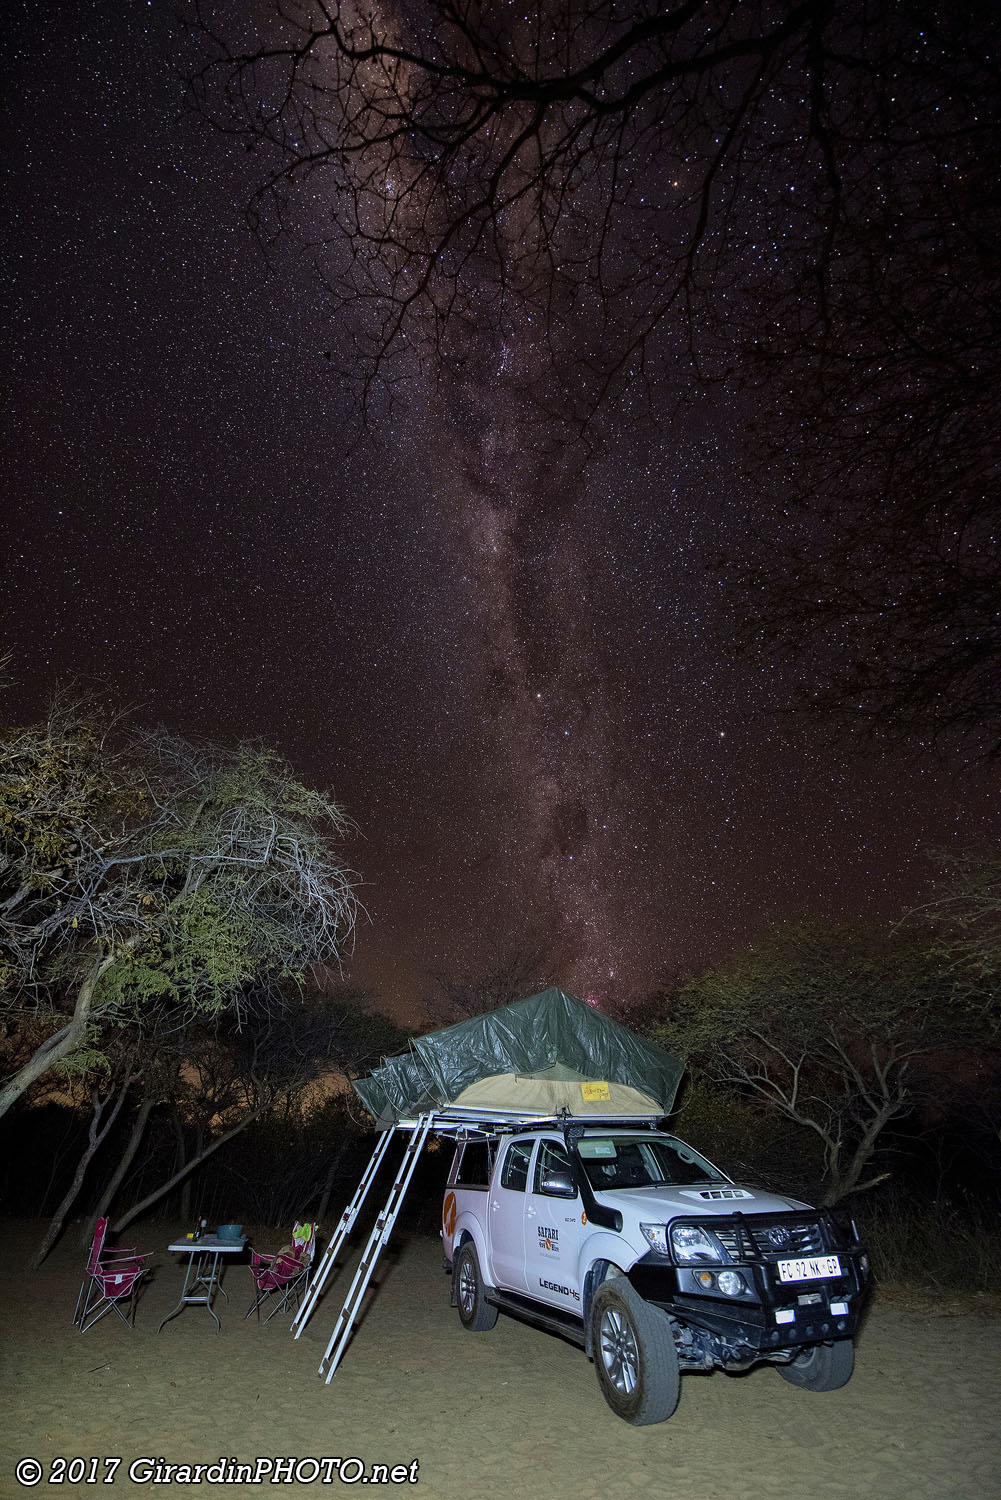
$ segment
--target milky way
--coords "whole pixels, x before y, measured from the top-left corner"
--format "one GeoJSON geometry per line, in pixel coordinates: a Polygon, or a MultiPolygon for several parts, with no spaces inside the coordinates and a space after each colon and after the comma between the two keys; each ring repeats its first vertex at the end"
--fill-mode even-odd
{"type": "Polygon", "coordinates": [[[13,130],[8,218],[13,274],[7,367],[11,396],[5,469],[3,642],[13,653],[9,712],[35,713],[58,676],[100,677],[143,716],[208,736],[260,735],[341,796],[363,835],[350,850],[370,916],[346,973],[410,1015],[435,971],[472,975],[506,951],[547,949],[555,978],[596,1000],[640,994],[661,976],[730,951],[766,919],[804,910],[848,918],[895,911],[926,888],[926,849],[997,829],[996,786],[986,772],[950,770],[926,757],[868,759],[830,743],[824,730],[774,717],[770,676],[731,662],[725,584],[706,565],[723,543],[739,546],[748,517],[729,476],[725,408],[618,431],[585,471],[530,426],[519,393],[536,357],[528,330],[481,339],[441,386],[422,385],[377,418],[371,443],[350,448],[347,402],[324,356],[338,340],[308,263],[289,245],[268,265],[242,221],[253,166],[180,111],[181,89],[160,57],[165,11],[78,5],[52,34],[43,7],[14,7],[8,63],[13,130]]]}

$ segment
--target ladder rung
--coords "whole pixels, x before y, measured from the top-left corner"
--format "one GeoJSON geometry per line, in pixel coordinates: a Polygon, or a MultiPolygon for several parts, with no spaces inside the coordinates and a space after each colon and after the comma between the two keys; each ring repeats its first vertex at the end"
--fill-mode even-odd
{"type": "Polygon", "coordinates": [[[353,1228],[371,1185],[387,1152],[393,1132],[387,1129],[378,1141],[352,1200],[343,1212],[308,1292],[292,1323],[295,1338],[299,1337],[314,1309],[344,1243],[353,1228]]]}
{"type": "Polygon", "coordinates": [[[422,1115],[412,1135],[382,1213],[377,1219],[342,1307],[318,1370],[328,1384],[334,1374],[346,1348],[349,1337],[380,1253],[390,1236],[420,1155],[434,1120],[434,1113],[422,1115]]]}

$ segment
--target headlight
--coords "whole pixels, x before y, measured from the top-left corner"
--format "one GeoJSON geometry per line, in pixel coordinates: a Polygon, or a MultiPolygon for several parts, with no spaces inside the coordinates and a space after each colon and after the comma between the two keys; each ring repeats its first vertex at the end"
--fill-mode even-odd
{"type": "Polygon", "coordinates": [[[669,1255],[667,1240],[667,1226],[663,1224],[652,1224],[640,1223],[639,1227],[644,1236],[655,1252],[665,1257],[669,1255]]]}
{"type": "Polygon", "coordinates": [[[694,1225],[680,1225],[672,1228],[670,1236],[674,1257],[679,1264],[688,1264],[694,1262],[707,1262],[720,1263],[723,1259],[721,1250],[717,1243],[700,1228],[694,1225]]]}

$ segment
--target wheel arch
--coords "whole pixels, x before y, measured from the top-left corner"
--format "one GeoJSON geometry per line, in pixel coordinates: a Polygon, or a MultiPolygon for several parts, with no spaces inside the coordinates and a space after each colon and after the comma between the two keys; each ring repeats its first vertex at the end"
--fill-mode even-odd
{"type": "Polygon", "coordinates": [[[589,1358],[593,1357],[590,1312],[595,1293],[600,1285],[611,1276],[626,1275],[625,1271],[615,1257],[617,1252],[620,1257],[623,1245],[612,1236],[601,1236],[588,1242],[581,1256],[579,1282],[581,1289],[581,1313],[584,1321],[585,1339],[585,1351],[589,1358]]]}

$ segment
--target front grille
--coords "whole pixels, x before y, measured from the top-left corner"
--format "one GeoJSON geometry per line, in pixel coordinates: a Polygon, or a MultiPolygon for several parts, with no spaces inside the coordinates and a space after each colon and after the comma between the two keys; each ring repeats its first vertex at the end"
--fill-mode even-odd
{"type": "Polygon", "coordinates": [[[817,1255],[825,1252],[826,1247],[819,1223],[814,1219],[798,1219],[783,1217],[783,1219],[730,1221],[709,1226],[733,1260],[743,1260],[750,1256],[768,1261],[817,1255]]]}

